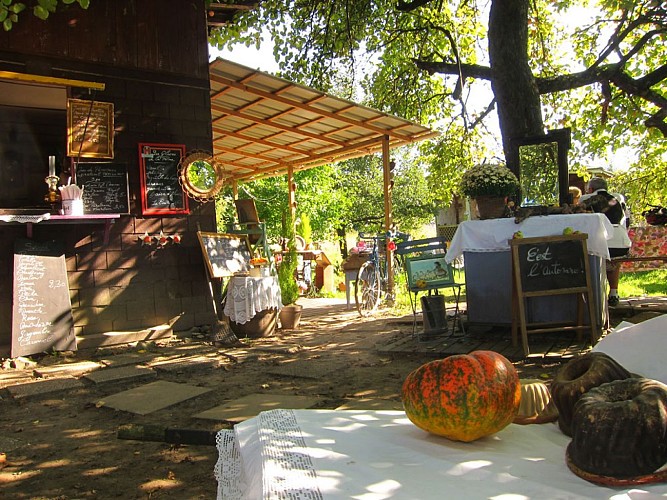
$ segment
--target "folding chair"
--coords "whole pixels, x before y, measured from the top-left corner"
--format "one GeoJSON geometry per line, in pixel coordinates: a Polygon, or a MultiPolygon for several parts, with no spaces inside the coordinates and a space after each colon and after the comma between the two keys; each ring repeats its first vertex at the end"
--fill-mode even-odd
{"type": "MultiPolygon", "coordinates": [[[[455,301],[452,330],[452,334],[456,331],[457,323],[461,332],[465,334],[464,326],[461,320],[459,303],[462,284],[454,282],[453,267],[445,262],[446,248],[446,238],[442,236],[431,238],[406,241],[397,244],[396,253],[404,258],[404,267],[407,274],[407,281],[411,305],[413,313],[413,330],[412,335],[416,336],[417,312],[417,300],[419,293],[427,292],[430,297],[432,291],[438,296],[438,289],[451,288],[454,294],[455,301]]],[[[422,314],[425,309],[422,305],[422,314]]]]}
{"type": "Polygon", "coordinates": [[[253,199],[237,199],[235,202],[237,213],[238,223],[227,223],[226,228],[227,232],[233,234],[246,234],[252,250],[253,254],[259,250],[263,257],[270,261],[272,260],[269,251],[268,243],[266,237],[265,223],[260,221],[258,215],[255,203],[253,199]]]}

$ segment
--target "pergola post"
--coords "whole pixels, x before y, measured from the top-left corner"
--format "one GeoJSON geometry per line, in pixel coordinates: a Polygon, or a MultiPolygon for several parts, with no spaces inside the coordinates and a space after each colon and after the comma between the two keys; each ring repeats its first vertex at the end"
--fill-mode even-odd
{"type": "MultiPolygon", "coordinates": [[[[391,177],[392,175],[392,170],[390,158],[389,135],[384,135],[382,142],[383,183],[384,187],[384,213],[385,231],[388,232],[391,230],[393,221],[392,218],[392,190],[393,186],[391,177]]],[[[393,298],[394,290],[394,285],[393,252],[386,248],[387,266],[387,274],[388,278],[387,287],[388,296],[393,298]]]]}

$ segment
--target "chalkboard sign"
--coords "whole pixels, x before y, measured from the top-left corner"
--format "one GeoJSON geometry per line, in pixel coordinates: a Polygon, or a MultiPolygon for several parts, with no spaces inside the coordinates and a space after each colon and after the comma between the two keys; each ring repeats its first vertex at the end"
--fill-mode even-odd
{"type": "Polygon", "coordinates": [[[593,295],[591,284],[587,246],[587,234],[573,234],[536,238],[518,238],[509,241],[512,254],[513,289],[512,294],[512,344],[517,345],[518,330],[520,329],[524,355],[529,355],[528,333],[563,332],[574,330],[581,336],[581,330],[589,330],[593,346],[599,336],[595,313],[593,295]],[[564,325],[552,326],[541,326],[535,323],[528,324],[526,317],[526,300],[536,297],[560,295],[573,294],[577,296],[577,308],[576,317],[564,325]],[[584,324],[584,307],[588,310],[589,324],[584,324]]]}
{"type": "Polygon", "coordinates": [[[13,279],[13,305],[11,357],[24,356],[52,350],[63,351],[76,349],[76,340],[73,327],[73,320],[64,254],[62,250],[62,244],[56,241],[37,241],[29,239],[19,239],[15,241],[13,279]]]}
{"type": "Polygon", "coordinates": [[[114,135],[114,118],[113,103],[74,99],[67,99],[67,114],[68,136],[67,155],[76,158],[82,157],[101,158],[113,159],[114,155],[113,143],[114,135]]]}
{"type": "Polygon", "coordinates": [[[250,247],[247,236],[242,235],[218,233],[198,232],[198,236],[204,257],[210,277],[215,278],[228,277],[238,273],[248,272],[250,267],[249,262],[251,258],[250,247]]]}
{"type": "Polygon", "coordinates": [[[180,184],[178,168],[182,158],[185,154],[185,145],[139,143],[139,155],[141,187],[142,211],[143,215],[178,214],[188,214],[188,200],[180,184]]]}
{"type": "Polygon", "coordinates": [[[128,182],[127,168],[125,164],[105,162],[97,163],[78,163],[75,167],[75,181],[78,186],[84,188],[82,196],[85,214],[108,214],[129,213],[128,182]]]}
{"type": "Polygon", "coordinates": [[[525,242],[520,242],[518,249],[519,268],[521,275],[522,288],[524,292],[557,290],[575,287],[586,287],[586,266],[587,256],[585,240],[580,238],[575,239],[551,238],[530,238],[525,242]]]}

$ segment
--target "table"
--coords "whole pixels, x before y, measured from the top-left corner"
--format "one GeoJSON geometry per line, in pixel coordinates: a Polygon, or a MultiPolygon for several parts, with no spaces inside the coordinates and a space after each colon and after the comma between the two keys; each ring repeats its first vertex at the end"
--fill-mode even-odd
{"type": "Polygon", "coordinates": [[[523,426],[512,424],[494,435],[469,443],[456,442],[426,433],[412,424],[401,411],[329,410],[293,410],[279,409],[265,412],[217,435],[219,457],[215,470],[218,481],[218,499],[320,499],[324,500],[357,498],[372,499],[426,499],[459,498],[469,500],[494,498],[567,499],[663,499],[667,486],[662,484],[623,489],[611,489],[589,483],[570,472],[565,463],[565,449],[569,441],[555,423],[523,426]]]}
{"type": "MultiPolygon", "coordinates": [[[[465,262],[467,312],[469,323],[504,325],[511,324],[511,296],[512,292],[511,255],[508,242],[516,231],[521,231],[525,237],[560,235],[566,227],[588,234],[587,243],[592,285],[599,325],[604,325],[607,317],[605,296],[606,278],[605,262],[610,258],[606,240],[613,234],[613,226],[603,214],[584,214],[533,216],[516,225],[514,218],[468,221],[462,222],[454,235],[446,256],[448,264],[463,254],[465,262]]],[[[527,312],[529,322],[558,322],[574,317],[576,296],[536,297],[529,301],[527,312]]]]}
{"type": "Polygon", "coordinates": [[[234,276],[230,278],[227,290],[227,296],[223,312],[229,318],[233,331],[235,326],[248,324],[246,329],[238,328],[236,330],[257,331],[257,335],[245,335],[249,336],[266,336],[271,334],[275,328],[275,315],[282,307],[280,287],[276,276],[265,277],[234,276]],[[273,321],[264,326],[259,323],[267,315],[266,311],[272,311],[273,321]],[[260,331],[267,328],[272,331],[260,331]]]}

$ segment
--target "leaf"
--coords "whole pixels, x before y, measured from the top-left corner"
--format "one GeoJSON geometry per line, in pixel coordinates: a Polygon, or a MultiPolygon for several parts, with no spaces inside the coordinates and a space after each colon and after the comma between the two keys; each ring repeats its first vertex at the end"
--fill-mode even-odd
{"type": "Polygon", "coordinates": [[[10,31],[12,27],[12,23],[11,19],[8,18],[3,21],[3,27],[5,31],[10,31]]]}
{"type": "Polygon", "coordinates": [[[4,22],[6,18],[7,20],[8,15],[8,11],[5,9],[0,9],[0,22],[4,22]]]}
{"type": "Polygon", "coordinates": [[[45,20],[49,17],[49,13],[46,9],[39,5],[36,5],[33,10],[33,14],[37,17],[43,20],[45,20]]]}
{"type": "Polygon", "coordinates": [[[26,8],[25,4],[21,3],[17,3],[8,8],[10,9],[9,10],[16,14],[17,14],[21,12],[26,8]]]}
{"type": "Polygon", "coordinates": [[[88,9],[90,2],[89,0],[78,0],[79,5],[84,9],[88,9]]]}

